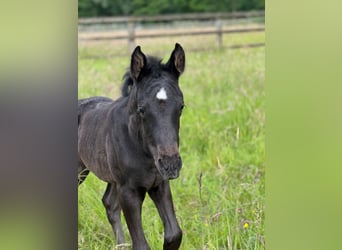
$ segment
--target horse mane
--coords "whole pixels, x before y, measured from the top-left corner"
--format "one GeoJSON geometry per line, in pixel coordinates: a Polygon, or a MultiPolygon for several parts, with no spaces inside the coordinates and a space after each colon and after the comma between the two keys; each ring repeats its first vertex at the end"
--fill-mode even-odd
{"type": "MultiPolygon", "coordinates": [[[[146,74],[150,74],[154,72],[159,72],[161,68],[162,69],[165,68],[165,65],[161,63],[162,59],[156,57],[148,56],[146,57],[147,61],[146,65],[144,67],[144,71],[148,73],[146,74]]],[[[123,83],[121,91],[123,97],[126,97],[130,95],[134,82],[133,78],[131,74],[130,69],[127,69],[127,70],[123,77],[123,83]]]]}
{"type": "Polygon", "coordinates": [[[133,85],[133,81],[134,82],[130,72],[130,70],[127,70],[123,77],[123,83],[121,91],[122,92],[122,96],[125,97],[129,96],[130,93],[133,85]]]}

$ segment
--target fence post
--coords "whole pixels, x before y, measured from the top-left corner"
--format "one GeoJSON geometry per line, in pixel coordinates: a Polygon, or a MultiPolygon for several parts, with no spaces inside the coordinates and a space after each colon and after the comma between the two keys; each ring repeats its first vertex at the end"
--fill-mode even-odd
{"type": "Polygon", "coordinates": [[[215,23],[217,30],[217,43],[218,49],[222,49],[222,21],[219,19],[217,19],[216,21],[216,25],[215,23]]]}
{"type": "Polygon", "coordinates": [[[128,32],[128,37],[129,53],[130,53],[134,50],[135,46],[135,22],[133,20],[129,20],[127,24],[128,32]]]}

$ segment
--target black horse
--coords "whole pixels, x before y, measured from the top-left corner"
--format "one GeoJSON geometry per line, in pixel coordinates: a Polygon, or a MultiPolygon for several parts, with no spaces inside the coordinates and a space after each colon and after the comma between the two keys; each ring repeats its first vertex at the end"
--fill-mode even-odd
{"type": "Polygon", "coordinates": [[[122,208],[132,240],[133,249],[150,249],[143,232],[141,217],[141,210],[144,199],[147,192],[155,204],[164,225],[164,240],[163,249],[178,249],[182,239],[182,233],[175,215],[169,183],[170,179],[178,178],[182,163],[179,151],[179,139],[180,117],[184,106],[183,95],[178,84],[178,78],[183,73],[185,66],[185,56],[183,48],[177,43],[166,65],[162,64],[160,59],[143,55],[139,45],[135,49],[131,56],[130,70],[125,74],[121,97],[115,101],[105,97],[95,97],[79,100],[78,105],[78,124],[79,184],[83,182],[90,170],[100,179],[108,183],[107,187],[102,200],[106,210],[108,219],[111,224],[119,245],[125,243],[120,216],[122,208]]]}

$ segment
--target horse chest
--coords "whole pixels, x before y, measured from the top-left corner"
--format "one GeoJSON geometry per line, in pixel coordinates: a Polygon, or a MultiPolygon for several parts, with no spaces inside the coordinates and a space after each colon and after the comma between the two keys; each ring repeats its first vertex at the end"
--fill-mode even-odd
{"type": "Polygon", "coordinates": [[[148,172],[144,171],[140,172],[141,173],[136,175],[132,175],[128,178],[130,179],[130,184],[135,187],[142,187],[146,189],[147,191],[159,185],[163,180],[161,176],[158,172],[153,170],[153,171],[148,172]]]}
{"type": "MultiPolygon", "coordinates": [[[[159,173],[152,161],[148,159],[140,159],[138,158],[134,159],[127,157],[125,163],[120,164],[119,169],[120,176],[116,176],[121,180],[121,183],[128,183],[133,186],[137,186],[142,187],[148,190],[158,185],[163,181],[162,177],[159,173]]],[[[113,172],[115,173],[115,169],[113,172]]]]}

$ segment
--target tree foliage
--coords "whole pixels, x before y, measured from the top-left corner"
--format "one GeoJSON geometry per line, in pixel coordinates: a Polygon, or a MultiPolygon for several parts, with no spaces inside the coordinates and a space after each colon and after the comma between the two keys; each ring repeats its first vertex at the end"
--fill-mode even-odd
{"type": "Polygon", "coordinates": [[[265,5],[265,0],[214,0],[216,1],[208,0],[132,0],[78,0],[78,12],[80,17],[103,16],[135,15],[153,15],[175,13],[207,12],[220,12],[233,11],[256,10],[264,9],[265,5]]]}

